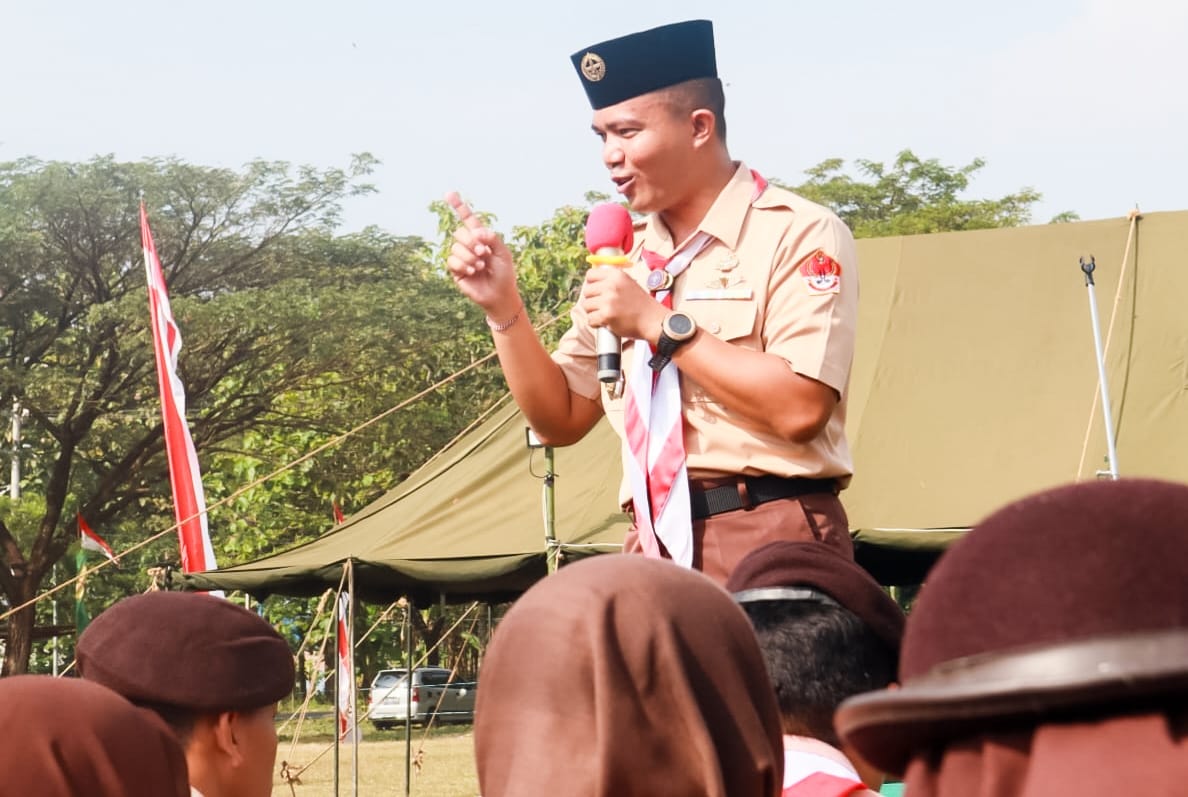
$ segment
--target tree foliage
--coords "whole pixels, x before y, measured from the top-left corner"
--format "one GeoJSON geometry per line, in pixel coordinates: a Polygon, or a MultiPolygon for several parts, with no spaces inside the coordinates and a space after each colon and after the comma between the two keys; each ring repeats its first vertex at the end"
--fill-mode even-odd
{"type": "MultiPolygon", "coordinates": [[[[0,588],[7,608],[31,599],[77,537],[76,511],[121,549],[173,524],[138,228],[137,204],[145,197],[183,343],[178,372],[187,392],[189,425],[205,469],[208,502],[213,504],[261,473],[267,473],[486,353],[475,342],[451,334],[466,304],[428,262],[424,244],[371,230],[353,236],[333,237],[341,200],[371,188],[362,182],[374,162],[362,155],[347,169],[315,170],[259,161],[238,172],[197,167],[167,159],[124,164],[107,157],[76,165],[25,160],[0,165],[0,405],[18,403],[25,416],[23,493],[38,495],[40,513],[32,519],[24,507],[0,507],[0,588]]],[[[493,374],[480,375],[465,398],[448,391],[339,448],[331,455],[245,495],[223,514],[210,513],[217,553],[235,560],[267,552],[328,527],[330,496],[357,506],[409,471],[481,409],[471,399],[495,391],[493,374]]],[[[31,650],[32,610],[11,615],[4,672],[22,672],[31,650]]],[[[130,562],[132,572],[177,554],[170,534],[130,562]]],[[[116,574],[89,583],[126,582],[129,576],[116,574]]]]}
{"type": "MultiPolygon", "coordinates": [[[[979,158],[961,167],[945,166],[935,159],[922,160],[908,149],[899,153],[890,168],[881,162],[859,159],[855,163],[859,177],[849,175],[842,159],[828,159],[807,170],[808,180],[790,189],[806,198],[831,208],[848,224],[856,238],[903,235],[1016,226],[1030,222],[1032,209],[1042,195],[1029,187],[996,199],[965,199],[964,195],[974,175],[984,167],[985,161],[979,158]]],[[[1076,215],[1066,213],[1057,218],[1062,221],[1072,220],[1076,215]]]]}

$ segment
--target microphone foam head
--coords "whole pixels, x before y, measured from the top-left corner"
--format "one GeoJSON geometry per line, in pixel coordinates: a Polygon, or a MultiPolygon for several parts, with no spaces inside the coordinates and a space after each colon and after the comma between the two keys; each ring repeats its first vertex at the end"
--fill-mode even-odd
{"type": "Polygon", "coordinates": [[[633,224],[629,212],[621,205],[614,203],[605,203],[595,206],[591,211],[586,225],[585,240],[588,249],[592,254],[603,248],[615,248],[628,253],[633,247],[633,224]]]}

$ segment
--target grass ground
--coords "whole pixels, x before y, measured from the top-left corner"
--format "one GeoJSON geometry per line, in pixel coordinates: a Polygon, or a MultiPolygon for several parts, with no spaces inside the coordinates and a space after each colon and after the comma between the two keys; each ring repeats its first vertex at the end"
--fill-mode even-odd
{"type": "MultiPolygon", "coordinates": [[[[476,797],[478,789],[473,757],[473,741],[470,725],[448,725],[431,728],[427,735],[424,728],[413,727],[411,751],[418,766],[412,766],[410,794],[420,797],[476,797]]],[[[282,731],[277,756],[277,768],[286,760],[292,769],[307,767],[300,772],[300,784],[287,785],[279,776],[274,782],[273,797],[333,797],[335,793],[332,719],[306,720],[301,730],[299,742],[293,747],[291,727],[282,731]]],[[[403,795],[405,791],[405,745],[403,729],[379,732],[366,724],[363,740],[359,748],[359,797],[403,795]]],[[[353,750],[349,745],[341,745],[340,751],[338,796],[347,797],[354,795],[352,769],[353,750]]]]}

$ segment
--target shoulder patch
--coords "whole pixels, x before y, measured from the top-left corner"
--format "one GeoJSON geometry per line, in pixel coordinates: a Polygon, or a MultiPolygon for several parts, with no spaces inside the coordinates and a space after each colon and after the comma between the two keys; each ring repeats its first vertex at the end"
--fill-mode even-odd
{"type": "Polygon", "coordinates": [[[817,250],[802,262],[801,269],[801,274],[810,293],[817,294],[837,294],[840,290],[842,269],[840,264],[822,250],[817,250]]]}

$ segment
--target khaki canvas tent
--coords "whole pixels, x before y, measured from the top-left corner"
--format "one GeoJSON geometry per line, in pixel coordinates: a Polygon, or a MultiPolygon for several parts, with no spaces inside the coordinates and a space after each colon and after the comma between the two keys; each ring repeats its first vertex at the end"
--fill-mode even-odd
{"type": "MultiPolygon", "coordinates": [[[[1188,479],[1188,211],[1102,221],[859,241],[861,291],[858,347],[850,389],[848,428],[857,474],[844,496],[861,561],[885,583],[917,583],[940,548],[1005,501],[1060,483],[1096,477],[1106,453],[1088,296],[1078,259],[1093,255],[1103,338],[1110,334],[1106,360],[1121,475],[1188,479]]],[[[338,584],[345,560],[354,561],[357,593],[390,600],[395,595],[498,598],[515,595],[546,573],[540,452],[531,463],[521,417],[510,405],[384,496],[314,542],[262,560],[185,578],[188,588],[244,589],[254,593],[312,594],[338,584]]],[[[614,506],[620,470],[617,440],[603,423],[580,444],[556,451],[556,539],[566,556],[616,548],[627,522],[614,506]]]]}

